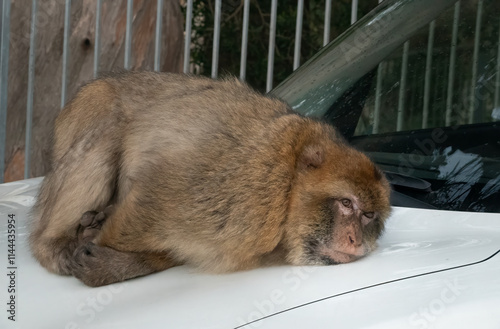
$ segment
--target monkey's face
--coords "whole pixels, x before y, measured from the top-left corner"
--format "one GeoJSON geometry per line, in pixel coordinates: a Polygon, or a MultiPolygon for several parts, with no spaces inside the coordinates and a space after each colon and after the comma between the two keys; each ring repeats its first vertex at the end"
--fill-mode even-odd
{"type": "Polygon", "coordinates": [[[388,182],[378,168],[364,155],[354,150],[343,146],[334,148],[322,157],[321,164],[299,170],[292,192],[286,229],[286,244],[289,251],[288,261],[297,265],[310,265],[347,263],[364,256],[376,248],[376,242],[383,231],[384,223],[390,212],[390,204],[389,200],[390,190],[388,182]]]}

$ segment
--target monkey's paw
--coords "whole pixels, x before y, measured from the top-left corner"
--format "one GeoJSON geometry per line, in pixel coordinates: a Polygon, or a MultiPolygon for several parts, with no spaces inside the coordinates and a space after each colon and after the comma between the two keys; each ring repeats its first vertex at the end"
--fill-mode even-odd
{"type": "Polygon", "coordinates": [[[91,241],[98,235],[105,220],[111,213],[113,209],[113,206],[107,206],[104,210],[100,212],[92,211],[88,211],[83,214],[80,220],[80,224],[77,232],[79,244],[85,243],[91,241]]]}
{"type": "Polygon", "coordinates": [[[87,242],[80,245],[74,252],[71,267],[71,274],[80,280],[85,284],[92,287],[96,287],[109,284],[123,280],[120,269],[113,266],[113,263],[122,256],[122,253],[110,248],[96,245],[91,242],[87,242]]]}

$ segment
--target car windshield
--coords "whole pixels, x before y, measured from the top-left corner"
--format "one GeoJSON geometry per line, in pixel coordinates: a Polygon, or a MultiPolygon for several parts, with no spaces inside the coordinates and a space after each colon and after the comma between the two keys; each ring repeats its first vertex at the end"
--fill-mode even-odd
{"type": "Polygon", "coordinates": [[[289,103],[297,111],[305,115],[322,119],[336,126],[351,144],[367,153],[386,173],[393,187],[392,201],[394,205],[467,211],[500,212],[500,21],[500,3],[493,1],[440,1],[438,5],[431,1],[386,1],[375,10],[324,49],[272,92],[289,103]]]}

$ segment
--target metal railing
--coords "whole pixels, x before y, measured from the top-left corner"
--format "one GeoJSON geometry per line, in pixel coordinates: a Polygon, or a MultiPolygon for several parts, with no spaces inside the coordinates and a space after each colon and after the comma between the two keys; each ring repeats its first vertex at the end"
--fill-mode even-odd
{"type": "MultiPolygon", "coordinates": [[[[458,0],[453,7],[453,15],[451,33],[451,42],[449,50],[449,58],[447,70],[446,97],[444,123],[447,127],[453,124],[453,98],[457,93],[454,86],[457,69],[468,70],[464,67],[456,68],[458,33],[460,15],[461,1],[458,0]]],[[[476,8],[475,30],[473,37],[473,45],[470,84],[468,102],[468,111],[466,118],[462,118],[462,123],[476,123],[474,116],[477,105],[477,94],[479,86],[478,65],[482,23],[484,0],[478,0],[476,8]]],[[[424,129],[429,127],[429,123],[431,92],[431,84],[436,67],[433,63],[433,56],[435,53],[435,47],[434,43],[436,26],[436,20],[433,20],[428,26],[427,49],[425,56],[425,71],[423,89],[422,121],[420,128],[424,129]]],[[[396,131],[402,131],[405,115],[406,92],[408,76],[408,58],[410,50],[410,42],[406,41],[403,45],[399,86],[399,95],[397,105],[397,110],[396,131]]],[[[378,67],[376,81],[375,98],[373,108],[373,122],[372,133],[380,133],[381,101],[383,94],[381,86],[384,78],[384,62],[381,62],[378,67]]],[[[494,108],[500,110],[500,33],[499,34],[494,89],[494,108]]]]}
{"type": "MultiPolygon", "coordinates": [[[[0,182],[4,182],[7,108],[8,67],[10,32],[10,0],[2,0],[1,52],[0,66],[1,70],[0,96],[0,182]]],[[[26,124],[25,158],[24,177],[29,179],[30,173],[34,89],[35,49],[37,30],[37,22],[38,0],[32,0],[32,9],[31,14],[27,100],[26,111],[27,115],[26,124]]],[[[68,62],[70,58],[69,38],[71,33],[71,0],[65,0],[62,57],[61,108],[67,103],[68,70],[68,62]]],[[[270,29],[266,91],[272,89],[277,14],[278,8],[278,0],[273,0],[270,21],[270,29]]],[[[186,16],[183,73],[189,73],[190,67],[190,58],[193,17],[193,0],[186,0],[186,16]]],[[[215,79],[218,75],[218,69],[221,17],[221,0],[216,0],[215,8],[214,32],[211,76],[215,79]]],[[[240,79],[245,81],[246,75],[250,0],[244,0],[244,11],[242,43],[241,48],[240,79]]],[[[132,45],[133,0],[127,0],[124,64],[125,69],[131,69],[132,45]]],[[[95,39],[93,73],[96,78],[99,71],[101,44],[101,22],[102,0],[96,1],[95,39]]],[[[155,34],[154,63],[154,71],[160,71],[162,28],[162,16],[163,0],[157,0],[157,10],[155,34]]],[[[293,69],[297,68],[300,64],[300,57],[304,0],[298,0],[293,69]]],[[[325,7],[325,25],[323,41],[324,45],[328,43],[330,38],[331,0],[326,0],[325,7]]],[[[358,4],[356,0],[352,0],[352,17],[357,18],[358,4]]]]}
{"type": "MultiPolygon", "coordinates": [[[[11,0],[2,0],[1,13],[0,80],[0,182],[3,182],[5,167],[5,155],[8,71],[10,23],[10,12],[11,0]]],[[[33,108],[35,49],[37,30],[36,20],[38,7],[37,0],[32,0],[30,32],[28,83],[27,87],[25,161],[24,177],[29,178],[30,169],[33,108]]],[[[456,2],[454,10],[451,47],[450,52],[446,104],[446,125],[451,123],[453,87],[455,68],[458,23],[460,12],[460,1],[456,2]]],[[[71,0],[65,0],[62,64],[61,107],[65,105],[67,99],[68,61],[71,55],[69,47],[71,0]]],[[[402,130],[405,113],[405,92],[408,76],[408,58],[411,44],[407,41],[403,47],[397,114],[397,131],[402,130]]],[[[422,128],[428,127],[430,88],[435,21],[429,25],[429,33],[425,77],[422,128]]],[[[270,22],[266,91],[273,89],[273,76],[278,0],[272,0],[270,22]]],[[[471,84],[471,98],[469,114],[469,122],[473,122],[474,108],[474,96],[477,80],[477,68],[483,0],[478,0],[471,84]]],[[[190,67],[193,12],[193,0],[187,0],[186,5],[183,73],[189,73],[190,67]]],[[[244,0],[240,69],[239,79],[245,80],[246,74],[248,43],[250,0],[244,0]]],[[[218,75],[218,70],[221,18],[221,0],[216,0],[213,39],[212,67],[211,76],[215,79],[218,75]]],[[[127,0],[124,64],[125,69],[131,69],[132,39],[133,0],[127,0]]],[[[298,0],[293,65],[294,70],[300,66],[300,59],[304,5],[304,0],[298,0]]],[[[377,68],[376,91],[374,112],[373,133],[379,132],[382,92],[382,85],[385,65],[382,61],[377,68]]],[[[157,0],[157,8],[154,56],[154,70],[159,71],[160,67],[162,31],[162,16],[163,0],[157,0]]],[[[99,71],[102,0],[97,0],[96,8],[94,62],[94,77],[99,71]]],[[[325,0],[323,46],[330,42],[330,26],[332,11],[332,0],[325,0]]],[[[500,41],[499,39],[494,103],[497,109],[500,105],[500,41]]],[[[356,22],[358,14],[358,0],[351,0],[351,25],[356,22]]]]}

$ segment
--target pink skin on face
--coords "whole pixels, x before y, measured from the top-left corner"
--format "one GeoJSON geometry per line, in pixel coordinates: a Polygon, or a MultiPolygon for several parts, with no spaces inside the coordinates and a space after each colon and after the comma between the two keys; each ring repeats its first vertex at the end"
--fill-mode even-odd
{"type": "Polygon", "coordinates": [[[371,212],[366,213],[362,210],[359,199],[351,195],[351,197],[333,201],[335,202],[340,216],[336,220],[335,226],[333,230],[333,242],[329,245],[324,245],[320,250],[321,254],[327,256],[337,262],[342,263],[351,262],[365,255],[369,250],[363,243],[362,228],[372,222],[376,215],[371,212]]]}

